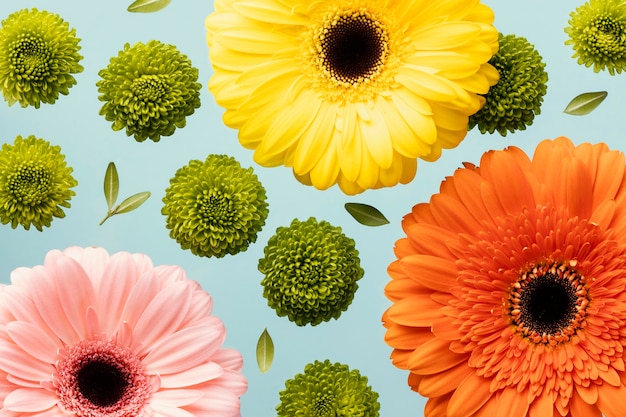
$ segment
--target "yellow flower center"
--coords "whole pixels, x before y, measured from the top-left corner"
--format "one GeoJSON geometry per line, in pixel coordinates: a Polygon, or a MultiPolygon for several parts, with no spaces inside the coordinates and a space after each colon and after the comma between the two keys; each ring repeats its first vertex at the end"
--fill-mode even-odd
{"type": "Polygon", "coordinates": [[[346,4],[335,5],[312,20],[314,23],[306,34],[303,56],[305,71],[310,77],[314,89],[325,99],[331,101],[348,101],[352,102],[369,100],[375,95],[389,89],[398,58],[394,27],[384,10],[372,10],[372,5],[362,6],[359,1],[351,1],[346,4]]]}
{"type": "Polygon", "coordinates": [[[13,67],[19,76],[28,80],[40,80],[49,75],[49,65],[51,56],[45,43],[39,38],[27,34],[23,34],[11,45],[9,55],[13,67]]]}
{"type": "Polygon", "coordinates": [[[521,274],[518,280],[513,286],[509,295],[509,316],[518,334],[534,343],[540,343],[555,346],[559,343],[568,341],[577,331],[583,327],[586,314],[586,308],[590,301],[588,290],[585,284],[585,278],[574,269],[575,261],[568,264],[553,262],[547,264],[533,267],[521,274]]]}

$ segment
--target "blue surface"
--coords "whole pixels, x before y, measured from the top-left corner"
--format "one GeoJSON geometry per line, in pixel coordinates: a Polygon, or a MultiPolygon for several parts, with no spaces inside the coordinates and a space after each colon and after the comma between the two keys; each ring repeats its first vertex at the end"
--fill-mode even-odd
{"type": "Polygon", "coordinates": [[[156,264],[179,264],[214,297],[214,313],[224,321],[228,330],[226,345],[242,351],[249,388],[242,400],[243,417],[272,416],[285,380],[302,371],[306,363],[326,359],[344,363],[368,376],[372,388],[380,394],[381,416],[422,416],[425,400],[406,386],[407,372],[397,370],[388,358],[391,350],[383,341],[382,313],[390,304],[382,292],[389,279],[385,268],[393,259],[393,243],[402,236],[400,221],[415,203],[427,201],[439,188],[440,182],[464,161],[477,162],[484,151],[516,145],[531,153],[539,140],[565,135],[576,143],[605,141],[614,149],[626,149],[623,135],[625,75],[597,74],[575,62],[563,31],[570,12],[583,2],[514,1],[486,0],[495,12],[498,31],[526,37],[543,55],[550,77],[541,115],[529,129],[504,137],[472,131],[458,148],[446,151],[436,163],[421,162],[415,180],[409,185],[367,192],[354,197],[345,196],[336,188],[322,192],[298,183],[287,168],[261,168],[252,163],[252,153],[238,145],[235,131],[222,125],[221,111],[206,88],[211,72],[205,40],[204,18],[213,10],[211,1],[175,0],[164,10],[150,14],[131,14],[125,10],[131,1],[25,0],[1,0],[0,19],[19,9],[35,7],[60,14],[81,38],[84,71],[75,77],[79,83],[53,105],[42,105],[40,109],[12,107],[0,100],[0,142],[12,142],[17,135],[36,135],[60,146],[79,183],[66,218],[53,220],[52,227],[41,232],[0,226],[0,282],[7,282],[14,267],[40,265],[47,251],[72,245],[105,247],[109,252],[126,251],[147,253],[156,264]],[[355,239],[365,273],[352,305],[339,320],[302,328],[274,314],[263,299],[257,263],[266,243],[279,226],[288,225],[293,218],[305,219],[312,216],[342,227],[345,234],[355,239]],[[168,236],[161,210],[163,193],[175,171],[192,159],[203,159],[210,153],[233,155],[244,166],[252,166],[267,190],[270,214],[257,242],[244,253],[219,259],[200,258],[182,249],[168,236]],[[126,43],[145,42],[155,39],[176,45],[200,71],[202,107],[187,119],[187,126],[159,142],[138,143],[121,132],[113,132],[108,121],[98,114],[97,74],[126,43]],[[111,218],[102,226],[97,225],[107,212],[102,190],[103,177],[108,161],[116,162],[120,178],[120,198],[141,191],[152,191],[152,197],[137,211],[111,218]],[[361,202],[377,206],[392,223],[375,229],[359,225],[343,209],[344,202],[361,202]],[[609,96],[595,112],[582,118],[562,113],[569,100],[581,92],[608,90],[609,96]],[[275,341],[276,359],[269,372],[261,375],[255,363],[256,340],[266,326],[275,341]]]}

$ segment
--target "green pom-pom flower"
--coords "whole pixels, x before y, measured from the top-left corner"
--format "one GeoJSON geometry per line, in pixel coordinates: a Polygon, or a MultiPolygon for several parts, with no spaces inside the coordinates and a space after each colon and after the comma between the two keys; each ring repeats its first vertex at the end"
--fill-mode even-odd
{"type": "Polygon", "coordinates": [[[166,216],[166,226],[170,231],[170,237],[176,240],[183,249],[188,249],[197,256],[222,257],[228,254],[233,255],[246,250],[250,244],[256,241],[257,235],[264,225],[269,212],[266,200],[266,191],[251,168],[245,169],[234,158],[223,155],[209,155],[205,161],[193,160],[187,165],[177,170],[166,191],[163,202],[162,214],[166,216]]]}
{"type": "Polygon", "coordinates": [[[66,165],[65,158],[59,146],[53,146],[47,141],[31,135],[24,139],[18,135],[12,145],[5,143],[0,150],[0,221],[4,224],[10,223],[13,229],[20,224],[28,231],[32,225],[42,232],[42,227],[49,227],[54,217],[61,218],[66,217],[62,207],[70,208],[69,200],[76,194],[71,188],[76,186],[77,182],[71,175],[73,169],[66,165]]]}
{"type": "Polygon", "coordinates": [[[469,118],[469,129],[477,126],[481,133],[498,131],[500,135],[506,136],[507,132],[513,132],[517,130],[524,130],[533,123],[534,117],[539,114],[543,98],[547,91],[548,74],[545,70],[545,65],[540,55],[534,47],[526,38],[513,35],[505,35],[499,34],[499,50],[488,62],[496,68],[500,76],[498,83],[490,88],[486,96],[486,102],[480,110],[469,118]]]}
{"type": "Polygon", "coordinates": [[[626,67],[626,3],[622,0],[590,0],[576,9],[570,15],[569,26],[565,28],[565,32],[569,35],[569,39],[564,43],[572,46],[575,52],[572,58],[577,58],[578,63],[587,67],[593,66],[594,73],[603,70],[608,70],[611,75],[622,72],[626,67]]]}
{"type": "Polygon", "coordinates": [[[344,235],[340,227],[336,227],[325,221],[318,222],[314,217],[304,221],[294,219],[289,227],[279,227],[264,249],[264,258],[259,259],[258,270],[266,276],[260,283],[264,288],[263,295],[267,300],[269,306],[275,310],[278,316],[286,316],[301,327],[307,324],[316,325],[332,318],[337,319],[350,305],[358,288],[357,282],[364,275],[354,240],[344,235]]]}
{"type": "Polygon", "coordinates": [[[57,100],[60,94],[67,95],[71,87],[77,83],[72,74],[83,72],[83,68],[79,63],[82,57],[78,52],[81,48],[74,28],[69,30],[69,25],[59,15],[34,9],[24,9],[13,13],[3,20],[0,29],[0,89],[9,106],[19,102],[22,107],[32,106],[39,108],[41,102],[51,104],[57,100]]]}
{"type": "Polygon", "coordinates": [[[350,370],[348,366],[340,363],[331,364],[328,359],[323,362],[316,361],[305,366],[304,373],[298,374],[292,379],[286,381],[284,390],[280,392],[280,403],[276,408],[278,417],[378,417],[380,408],[378,400],[378,394],[369,386],[367,377],[361,375],[358,370],[350,370]]]}
{"type": "Polygon", "coordinates": [[[112,129],[117,131],[125,128],[127,136],[133,135],[136,141],[141,142],[149,138],[157,143],[162,136],[171,136],[177,127],[182,129],[186,124],[186,117],[192,115],[200,105],[200,93],[201,85],[198,81],[198,69],[192,66],[192,62],[173,45],[167,45],[153,39],[146,44],[139,42],[132,47],[127,43],[117,56],[111,58],[108,67],[99,72],[101,79],[97,83],[99,94],[99,100],[105,102],[100,111],[107,121],[113,122],[112,129]]]}

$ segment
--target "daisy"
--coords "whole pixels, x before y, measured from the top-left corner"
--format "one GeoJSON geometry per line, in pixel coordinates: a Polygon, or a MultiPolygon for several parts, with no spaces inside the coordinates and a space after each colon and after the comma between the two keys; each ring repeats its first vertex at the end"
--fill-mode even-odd
{"type": "Polygon", "coordinates": [[[303,0],[216,0],[214,12],[206,18],[207,38],[214,73],[208,86],[219,104],[225,108],[224,123],[238,130],[240,144],[254,151],[254,161],[264,166],[286,165],[302,183],[324,190],[336,184],[347,194],[409,182],[415,175],[417,158],[436,160],[443,149],[456,147],[467,133],[468,116],[476,112],[484,102],[482,95],[498,80],[498,73],[488,62],[497,49],[497,32],[492,23],[493,11],[477,0],[448,0],[434,2],[430,0],[324,0],[312,2],[303,0]]]}
{"type": "Polygon", "coordinates": [[[478,167],[468,164],[442,183],[441,190],[426,203],[416,205],[401,223],[407,236],[396,243],[396,260],[388,268],[392,280],[386,285],[386,294],[394,304],[383,314],[387,342],[393,348],[392,363],[410,372],[408,381],[412,389],[429,398],[425,411],[426,417],[462,417],[497,416],[519,417],[596,416],[618,417],[626,415],[626,375],[623,357],[626,338],[626,186],[624,155],[602,144],[574,146],[567,137],[540,142],[532,159],[516,147],[484,154],[478,167]]]}
{"type": "Polygon", "coordinates": [[[240,397],[246,390],[247,384],[241,373],[242,357],[237,351],[221,347],[225,338],[225,328],[220,319],[211,315],[212,299],[196,282],[188,279],[181,268],[173,266],[153,266],[148,256],[122,252],[111,255],[101,248],[82,248],[72,247],[62,252],[55,250],[47,253],[43,266],[15,269],[11,275],[11,284],[0,288],[0,414],[8,416],[81,416],[104,417],[165,416],[188,417],[196,415],[223,417],[239,417],[240,397]]]}

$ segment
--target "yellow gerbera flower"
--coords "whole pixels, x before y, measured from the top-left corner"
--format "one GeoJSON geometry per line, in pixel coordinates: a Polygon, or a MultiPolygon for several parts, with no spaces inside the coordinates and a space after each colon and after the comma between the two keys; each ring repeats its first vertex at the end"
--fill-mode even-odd
{"type": "Polygon", "coordinates": [[[442,148],[453,148],[466,136],[469,116],[479,109],[490,86],[497,82],[498,73],[488,62],[498,48],[498,32],[493,26],[493,11],[478,0],[322,0],[311,2],[307,0],[215,0],[215,12],[206,18],[207,37],[214,73],[208,85],[219,104],[225,108],[224,123],[239,130],[239,140],[244,147],[255,150],[254,160],[264,166],[292,166],[296,179],[323,190],[337,183],[349,195],[365,190],[409,182],[415,176],[417,158],[433,161],[440,156],[442,148]]]}

